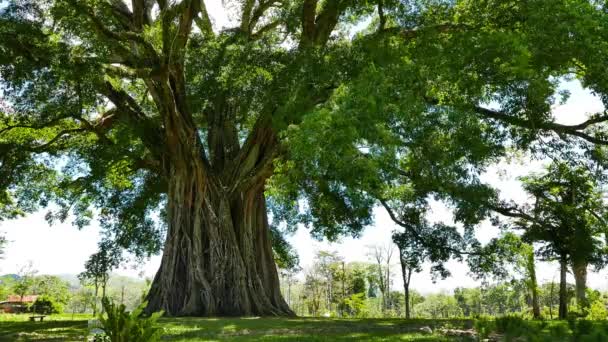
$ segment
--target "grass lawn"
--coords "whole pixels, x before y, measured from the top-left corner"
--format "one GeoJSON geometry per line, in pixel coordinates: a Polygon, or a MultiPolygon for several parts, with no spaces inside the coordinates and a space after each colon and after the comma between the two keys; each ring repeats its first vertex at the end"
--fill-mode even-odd
{"type": "MultiPolygon", "coordinates": [[[[428,335],[422,333],[418,330],[425,325],[434,329],[447,326],[457,328],[470,327],[472,322],[463,320],[414,320],[392,319],[363,319],[279,318],[245,318],[235,319],[213,318],[209,319],[197,318],[164,318],[159,321],[166,331],[163,340],[170,341],[351,341],[355,340],[370,341],[466,341],[458,338],[450,338],[436,334],[428,335]]],[[[87,331],[87,320],[90,316],[75,316],[73,320],[71,315],[57,315],[46,317],[44,322],[28,322],[28,315],[0,315],[0,341],[84,341],[87,331]]]]}

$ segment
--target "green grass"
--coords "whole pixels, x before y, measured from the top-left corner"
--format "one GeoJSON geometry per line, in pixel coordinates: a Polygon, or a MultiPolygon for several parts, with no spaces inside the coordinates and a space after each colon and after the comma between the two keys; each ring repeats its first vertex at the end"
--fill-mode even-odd
{"type": "MultiPolygon", "coordinates": [[[[468,329],[474,326],[488,333],[481,337],[491,335],[505,341],[526,341],[535,342],[574,341],[578,342],[595,341],[608,341],[608,321],[534,321],[507,317],[499,319],[479,320],[475,322],[471,320],[384,319],[292,318],[163,318],[158,321],[164,329],[163,341],[326,341],[415,341],[419,342],[442,341],[471,341],[463,338],[447,337],[437,333],[441,328],[460,329],[468,329]],[[431,327],[436,333],[432,335],[424,335],[419,329],[426,326],[431,327]]],[[[28,322],[29,315],[0,315],[0,341],[84,341],[87,334],[87,320],[93,316],[68,314],[47,316],[43,322],[28,322]]]]}
{"type": "MultiPolygon", "coordinates": [[[[510,317],[495,319],[470,320],[386,319],[272,318],[162,318],[159,322],[164,329],[163,341],[329,341],[469,341],[463,338],[447,337],[439,334],[427,335],[421,333],[420,328],[427,326],[437,332],[440,328],[461,329],[469,329],[475,325],[484,338],[490,335],[506,341],[524,341],[537,342],[574,341],[578,342],[595,341],[608,341],[608,321],[533,321],[510,317]]],[[[74,315],[68,314],[47,316],[43,322],[28,322],[29,315],[12,315],[0,314],[0,341],[84,341],[87,334],[87,321],[92,315],[74,315]]]]}
{"type": "MultiPolygon", "coordinates": [[[[238,318],[234,319],[216,318],[164,318],[159,321],[165,330],[164,340],[169,341],[351,341],[355,340],[370,341],[462,341],[462,339],[450,338],[434,334],[426,335],[419,332],[420,327],[428,326],[434,329],[446,326],[457,327],[471,327],[472,322],[464,320],[414,320],[392,319],[338,319],[304,318],[238,318]]],[[[28,322],[28,315],[0,315],[0,341],[84,341],[87,331],[87,320],[91,316],[77,316],[71,321],[71,315],[55,315],[47,317],[44,322],[28,322]]]]}

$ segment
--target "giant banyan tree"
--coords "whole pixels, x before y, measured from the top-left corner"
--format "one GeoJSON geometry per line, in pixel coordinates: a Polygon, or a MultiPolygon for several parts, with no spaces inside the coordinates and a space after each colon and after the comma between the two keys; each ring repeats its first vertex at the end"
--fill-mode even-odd
{"type": "MultiPolygon", "coordinates": [[[[220,2],[231,21],[225,27],[215,24],[206,0],[12,0],[0,8],[0,187],[0,215],[7,219],[46,207],[48,221],[71,219],[80,228],[98,219],[107,240],[142,257],[162,250],[162,261],[148,296],[148,311],[164,310],[168,315],[292,315],[281,295],[275,260],[285,246],[280,233],[302,222],[318,237],[336,238],[344,234],[357,234],[372,221],[372,208],[381,203],[398,223],[405,204],[423,200],[431,194],[452,198],[462,221],[471,223],[485,215],[461,197],[470,192],[476,197],[492,196],[492,191],[479,184],[476,173],[511,147],[527,146],[540,137],[555,136],[587,143],[607,143],[600,127],[607,118],[600,113],[577,125],[557,124],[550,114],[560,77],[572,75],[599,94],[607,94],[608,19],[604,3],[589,0],[477,1],[411,0],[227,0],[220,2]]],[[[432,241],[455,241],[452,230],[432,241]]]]}

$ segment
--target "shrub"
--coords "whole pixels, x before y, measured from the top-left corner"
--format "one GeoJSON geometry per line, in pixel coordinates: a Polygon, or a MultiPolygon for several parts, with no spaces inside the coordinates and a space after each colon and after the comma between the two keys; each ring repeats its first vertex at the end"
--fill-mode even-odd
{"type": "Polygon", "coordinates": [[[608,316],[608,312],[606,309],[604,302],[600,299],[596,300],[592,302],[589,308],[589,313],[587,317],[588,319],[593,320],[605,320],[608,316]]]}
{"type": "Polygon", "coordinates": [[[492,320],[487,318],[482,317],[476,320],[475,319],[474,327],[478,334],[480,339],[486,339],[495,329],[496,331],[496,326],[495,321],[492,320]]]}
{"type": "Polygon", "coordinates": [[[526,329],[527,325],[525,321],[522,317],[513,315],[508,315],[496,318],[495,323],[497,332],[502,333],[507,333],[518,332],[526,329]]]}
{"type": "Polygon", "coordinates": [[[156,323],[159,317],[162,316],[162,312],[153,313],[149,318],[140,318],[141,314],[146,303],[142,303],[139,307],[132,312],[127,312],[124,305],[116,305],[110,299],[105,298],[102,302],[106,317],[102,314],[99,319],[107,339],[111,342],[152,342],[159,341],[162,334],[162,329],[158,327],[156,323]]]}
{"type": "Polygon", "coordinates": [[[593,322],[588,320],[580,320],[577,322],[576,329],[574,332],[574,338],[576,342],[607,341],[608,339],[608,334],[599,326],[593,322]]]}
{"type": "Polygon", "coordinates": [[[51,298],[47,296],[39,296],[36,300],[30,307],[31,312],[41,314],[55,314],[63,312],[63,306],[51,298]]]}
{"type": "Polygon", "coordinates": [[[354,294],[349,297],[344,299],[344,306],[347,312],[352,316],[361,318],[362,317],[366,317],[365,302],[365,293],[357,293],[359,294],[354,294]]]}
{"type": "Polygon", "coordinates": [[[571,333],[570,332],[570,331],[565,323],[559,321],[552,323],[549,327],[549,332],[551,339],[552,340],[557,341],[562,340],[571,333]]]}

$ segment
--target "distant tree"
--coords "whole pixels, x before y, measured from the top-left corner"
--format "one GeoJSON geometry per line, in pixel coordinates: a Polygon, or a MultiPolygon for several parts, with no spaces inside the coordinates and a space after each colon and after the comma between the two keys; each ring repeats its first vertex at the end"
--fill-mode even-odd
{"type": "Polygon", "coordinates": [[[483,307],[481,289],[479,288],[468,288],[458,287],[454,289],[454,297],[456,300],[464,315],[464,316],[468,317],[482,314],[483,307]]]}
{"type": "MultiPolygon", "coordinates": [[[[421,241],[414,238],[409,231],[404,231],[406,232],[393,233],[392,239],[399,249],[399,257],[404,289],[405,318],[407,319],[411,318],[410,295],[410,287],[412,274],[421,272],[423,264],[428,255],[425,247],[421,245],[421,241]]],[[[412,229],[420,230],[420,224],[419,226],[412,229]]]]}
{"type": "Polygon", "coordinates": [[[412,273],[422,272],[422,265],[427,261],[432,264],[431,271],[434,277],[438,276],[444,278],[450,275],[449,271],[444,267],[444,263],[454,257],[461,260],[463,253],[466,253],[467,244],[457,231],[455,227],[439,223],[431,224],[425,217],[428,207],[425,200],[408,203],[403,203],[399,210],[392,212],[393,218],[403,230],[393,232],[392,241],[397,245],[398,249],[404,287],[405,301],[406,305],[405,310],[406,318],[410,318],[410,310],[409,291],[412,273]]]}
{"type": "Polygon", "coordinates": [[[383,245],[377,244],[373,245],[367,246],[368,251],[367,252],[368,257],[375,263],[376,278],[378,282],[378,286],[382,296],[381,309],[383,312],[389,309],[389,304],[388,295],[390,291],[391,281],[391,263],[394,252],[394,248],[392,244],[387,244],[383,245]]]}
{"type": "Polygon", "coordinates": [[[425,297],[424,301],[416,305],[415,309],[417,314],[421,317],[428,318],[446,318],[457,317],[463,314],[455,298],[451,295],[441,294],[432,294],[425,297]]]}
{"type": "Polygon", "coordinates": [[[325,287],[323,281],[322,275],[315,268],[311,268],[306,271],[305,276],[305,281],[304,285],[306,292],[304,298],[309,313],[313,316],[319,316],[320,312],[323,302],[323,295],[325,287]]]}
{"type": "Polygon", "coordinates": [[[5,276],[0,276],[0,301],[4,301],[8,296],[15,293],[14,290],[14,285],[16,281],[15,277],[12,275],[3,275],[5,276]]]}
{"type": "Polygon", "coordinates": [[[87,286],[82,286],[72,294],[71,299],[68,305],[70,311],[80,313],[87,313],[89,308],[92,309],[95,304],[95,296],[93,291],[87,286]]]}
{"type": "Polygon", "coordinates": [[[479,247],[474,254],[470,255],[467,262],[473,274],[479,279],[485,279],[492,278],[496,280],[504,281],[509,279],[517,274],[523,277],[527,289],[531,295],[531,302],[533,317],[537,319],[541,318],[541,314],[539,300],[538,286],[536,274],[535,258],[534,247],[530,244],[526,243],[518,236],[511,232],[507,232],[500,236],[491,240],[484,246],[479,247]]]}
{"type": "Polygon", "coordinates": [[[31,293],[35,285],[37,271],[34,267],[32,262],[30,261],[21,267],[17,274],[17,278],[14,284],[13,290],[15,294],[19,295],[22,302],[24,296],[31,293]]]}
{"type": "Polygon", "coordinates": [[[325,303],[327,310],[332,311],[332,305],[336,300],[336,286],[342,272],[341,267],[342,263],[342,259],[336,252],[324,251],[322,250],[317,252],[315,258],[314,267],[318,269],[318,273],[323,277],[323,282],[325,285],[325,303]]]}
{"type": "Polygon", "coordinates": [[[287,304],[292,308],[292,286],[298,282],[296,277],[298,273],[302,270],[300,266],[295,266],[285,269],[280,269],[279,272],[282,282],[282,283],[286,284],[287,288],[283,290],[283,297],[287,299],[287,304]]]}
{"type": "Polygon", "coordinates": [[[347,266],[347,272],[348,292],[351,294],[357,294],[362,293],[367,297],[367,273],[368,269],[366,264],[356,263],[349,263],[347,266]]]}
{"type": "Polygon", "coordinates": [[[42,275],[35,278],[35,283],[33,287],[33,292],[37,295],[43,296],[48,299],[53,301],[53,302],[64,306],[68,304],[70,300],[71,296],[69,283],[57,276],[47,275],[42,275]]]}
{"type": "Polygon", "coordinates": [[[566,277],[568,270],[568,265],[572,267],[576,282],[577,303],[584,309],[587,305],[586,290],[587,267],[591,265],[598,269],[605,265],[607,244],[605,237],[608,232],[608,225],[605,218],[608,213],[603,202],[603,196],[600,185],[605,181],[601,166],[594,160],[585,163],[569,160],[552,162],[543,173],[530,175],[521,178],[524,189],[530,196],[531,204],[519,205],[512,203],[503,203],[493,208],[498,212],[514,220],[513,227],[523,231],[522,237],[525,241],[541,245],[536,254],[543,260],[558,260],[560,267],[560,296],[559,315],[560,319],[566,319],[568,309],[566,277]]]}
{"type": "Polygon", "coordinates": [[[147,290],[149,285],[146,282],[139,279],[113,274],[108,280],[106,297],[111,298],[115,303],[123,305],[129,310],[135,310],[144,300],[142,293],[147,290]]]}
{"type": "Polygon", "coordinates": [[[590,264],[599,269],[605,265],[607,247],[605,237],[608,232],[608,226],[604,219],[607,214],[596,175],[585,166],[574,166],[557,162],[548,166],[545,173],[523,177],[524,188],[534,198],[535,202],[530,214],[531,218],[520,218],[519,223],[524,230],[524,238],[544,243],[540,251],[541,256],[546,259],[558,259],[560,263],[560,299],[560,318],[566,318],[565,279],[568,263],[572,268],[576,283],[576,296],[578,305],[584,308],[588,306],[586,298],[586,287],[587,269],[590,264]]]}
{"type": "Polygon", "coordinates": [[[101,300],[103,300],[106,296],[106,289],[110,274],[111,271],[117,267],[122,260],[120,250],[107,241],[102,241],[99,246],[99,251],[90,256],[85,265],[85,271],[79,274],[79,278],[82,283],[92,285],[94,288],[95,303],[93,307],[93,313],[96,314],[97,310],[97,300],[100,288],[102,292],[101,300]]]}

